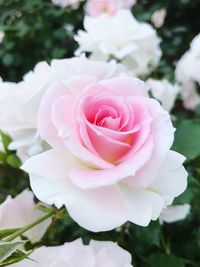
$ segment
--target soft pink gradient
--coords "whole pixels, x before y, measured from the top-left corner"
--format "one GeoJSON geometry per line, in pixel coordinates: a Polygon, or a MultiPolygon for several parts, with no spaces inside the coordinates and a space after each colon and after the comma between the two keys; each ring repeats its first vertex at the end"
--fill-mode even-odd
{"type": "Polygon", "coordinates": [[[45,247],[45,246],[35,249],[28,259],[25,259],[18,263],[11,265],[14,267],[50,267],[48,266],[55,267],[134,267],[131,263],[131,254],[125,250],[121,248],[118,244],[110,241],[99,241],[91,240],[89,245],[83,245],[81,238],[66,244],[59,246],[45,247]]]}
{"type": "MultiPolygon", "coordinates": [[[[171,204],[174,198],[185,190],[187,182],[187,174],[182,164],[184,160],[183,156],[170,150],[174,137],[174,130],[169,115],[156,100],[149,98],[143,82],[125,75],[121,76],[99,79],[95,79],[94,75],[86,75],[87,68],[78,75],[71,76],[65,79],[52,82],[42,99],[38,113],[37,127],[40,135],[53,149],[31,158],[21,167],[30,174],[31,186],[37,197],[48,204],[55,204],[58,208],[65,205],[71,217],[83,227],[96,232],[110,230],[128,221],[144,226],[148,225],[151,220],[156,220],[165,206],[171,204]]],[[[74,69],[82,67],[78,60],[76,65],[74,61],[74,69]]],[[[96,63],[92,62],[90,66],[94,73],[96,63]]],[[[59,60],[56,64],[62,70],[59,60]]]]}
{"type": "Polygon", "coordinates": [[[117,12],[118,11],[123,8],[130,8],[134,5],[136,4],[136,0],[88,0],[86,7],[88,14],[95,17],[105,13],[111,15],[115,15],[117,12]]]}

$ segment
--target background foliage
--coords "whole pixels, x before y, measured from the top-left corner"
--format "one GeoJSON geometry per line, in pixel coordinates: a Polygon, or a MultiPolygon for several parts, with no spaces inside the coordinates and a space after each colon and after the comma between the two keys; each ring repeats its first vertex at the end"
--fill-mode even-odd
{"type": "MultiPolygon", "coordinates": [[[[82,237],[86,244],[90,239],[109,240],[117,241],[123,247],[132,253],[135,267],[163,267],[167,266],[174,267],[200,267],[200,207],[199,203],[200,197],[200,106],[193,113],[183,109],[181,101],[178,100],[173,111],[173,120],[177,130],[175,136],[174,149],[187,157],[186,166],[189,173],[189,185],[187,191],[176,200],[176,204],[188,203],[192,204],[192,211],[186,220],[171,224],[160,225],[159,222],[152,222],[149,227],[143,228],[129,223],[114,231],[95,234],[81,228],[63,213],[56,219],[43,240],[42,244],[56,245],[82,237]]],[[[0,29],[5,32],[5,39],[0,45],[0,75],[4,80],[19,81],[26,72],[33,68],[38,61],[45,60],[49,61],[53,58],[71,57],[77,46],[73,39],[73,35],[82,25],[84,11],[82,6],[76,11],[69,8],[60,8],[53,5],[50,0],[0,0],[0,29]]],[[[167,15],[164,26],[157,30],[162,40],[161,46],[163,51],[163,55],[159,65],[152,75],[155,78],[167,78],[172,81],[174,80],[174,67],[176,62],[189,47],[190,42],[194,36],[200,32],[199,18],[200,0],[138,0],[138,4],[133,9],[133,13],[139,20],[149,22],[153,11],[166,7],[167,15]]],[[[8,194],[14,196],[29,185],[28,178],[23,172],[16,168],[19,164],[14,154],[6,150],[0,157],[1,162],[0,169],[0,200],[3,201],[8,194]]],[[[6,147],[10,140],[4,136],[4,143],[6,147]]]]}

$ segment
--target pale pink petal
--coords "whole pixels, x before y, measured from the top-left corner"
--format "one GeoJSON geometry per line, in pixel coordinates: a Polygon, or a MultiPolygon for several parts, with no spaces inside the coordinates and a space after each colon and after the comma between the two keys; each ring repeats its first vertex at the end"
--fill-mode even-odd
{"type": "Polygon", "coordinates": [[[165,111],[162,108],[158,102],[152,99],[147,99],[146,101],[149,111],[150,115],[153,119],[151,125],[151,134],[152,132],[154,146],[152,155],[151,160],[147,162],[147,164],[137,172],[136,176],[128,180],[128,183],[133,186],[140,187],[148,187],[156,178],[160,169],[160,167],[166,159],[169,150],[172,145],[174,137],[174,129],[171,122],[169,114],[165,111]]]}
{"type": "Polygon", "coordinates": [[[125,212],[120,192],[117,186],[107,187],[88,190],[81,190],[71,184],[68,178],[68,170],[77,163],[75,159],[61,151],[50,150],[50,151],[37,155],[26,161],[26,162],[22,167],[22,169],[29,172],[31,186],[38,198],[48,204],[54,204],[59,208],[63,205],[65,205],[71,217],[83,227],[95,232],[109,230],[119,226],[125,222],[126,220],[125,212]],[[112,218],[108,215],[112,214],[112,218]]]}
{"type": "Polygon", "coordinates": [[[71,184],[68,178],[68,171],[72,168],[78,164],[75,158],[69,154],[65,153],[64,151],[56,150],[50,150],[48,151],[34,156],[29,159],[22,165],[21,169],[28,172],[30,176],[30,180],[31,186],[37,198],[46,203],[51,205],[54,204],[59,208],[66,202],[70,199],[71,194],[74,192],[74,188],[71,184]]]}
{"type": "Polygon", "coordinates": [[[181,205],[167,206],[162,212],[159,218],[159,219],[161,223],[163,222],[172,223],[180,220],[184,220],[188,215],[191,209],[191,205],[187,204],[183,204],[181,205]]]}
{"type": "Polygon", "coordinates": [[[154,221],[158,218],[163,208],[165,203],[164,201],[160,196],[160,195],[154,192],[149,190],[139,189],[135,189],[125,185],[121,184],[120,186],[127,212],[128,216],[128,220],[136,224],[143,226],[147,226],[153,218],[154,221]]]}
{"type": "Polygon", "coordinates": [[[59,98],[54,102],[51,108],[51,119],[57,131],[57,138],[67,138],[71,133],[76,134],[75,130],[73,129],[76,127],[74,122],[72,119],[72,106],[75,101],[76,100],[74,96],[65,94],[66,95],[59,98]],[[64,130],[63,134],[62,135],[62,130],[64,130]]]}
{"type": "Polygon", "coordinates": [[[40,106],[38,113],[38,117],[37,124],[38,130],[41,137],[43,139],[53,146],[62,146],[63,144],[62,139],[58,138],[58,133],[54,125],[53,124],[51,116],[52,114],[52,106],[57,98],[59,98],[67,94],[68,94],[68,88],[63,84],[59,82],[54,82],[47,91],[42,100],[40,106]]]}
{"type": "Polygon", "coordinates": [[[66,77],[69,69],[72,72],[69,74],[78,75],[83,75],[93,76],[97,78],[99,80],[105,79],[110,77],[115,73],[117,69],[117,65],[115,64],[109,63],[102,61],[97,61],[89,60],[85,57],[73,57],[75,58],[68,59],[56,60],[52,60],[51,64],[52,68],[56,70],[56,72],[60,72],[62,73],[64,72],[66,77]]]}
{"type": "Polygon", "coordinates": [[[81,168],[72,168],[69,173],[69,177],[72,182],[77,186],[83,189],[90,188],[97,188],[101,186],[110,185],[114,184],[119,181],[133,175],[134,176],[138,169],[139,169],[148,161],[151,156],[153,146],[152,139],[150,138],[146,141],[145,145],[145,149],[139,151],[131,158],[116,166],[111,167],[108,169],[102,170],[88,169],[83,167],[81,168]]]}
{"type": "Polygon", "coordinates": [[[78,158],[83,162],[88,165],[88,167],[100,168],[104,169],[111,168],[114,166],[113,164],[106,161],[92,153],[83,145],[77,140],[77,138],[70,137],[65,141],[65,145],[68,150],[76,157],[78,158]]]}
{"type": "Polygon", "coordinates": [[[151,184],[151,188],[161,194],[162,196],[165,200],[168,205],[171,204],[174,198],[184,192],[187,186],[187,177],[188,175],[185,169],[182,164],[185,160],[185,157],[178,153],[170,150],[167,157],[165,161],[160,169],[156,179],[152,185],[151,184]]]}
{"type": "Polygon", "coordinates": [[[118,227],[124,223],[127,218],[125,208],[122,199],[120,191],[117,186],[109,186],[101,188],[86,190],[81,190],[77,192],[76,196],[74,196],[73,201],[70,205],[66,205],[69,213],[74,220],[83,227],[90,230],[94,232],[105,231],[118,227]]]}
{"type": "Polygon", "coordinates": [[[148,97],[148,92],[145,86],[144,87],[144,82],[136,78],[134,78],[126,76],[121,76],[119,77],[110,79],[99,83],[107,87],[109,91],[116,95],[118,95],[126,97],[135,96],[139,96],[148,97]]]}
{"type": "Polygon", "coordinates": [[[94,148],[101,157],[102,158],[106,161],[113,163],[115,162],[121,157],[125,154],[131,149],[131,145],[127,143],[118,141],[110,138],[107,136],[102,135],[104,134],[99,134],[99,133],[95,127],[87,127],[87,131],[94,148]]]}
{"type": "Polygon", "coordinates": [[[110,241],[103,242],[102,240],[101,242],[92,240],[90,242],[90,246],[93,247],[94,251],[95,251],[97,264],[95,267],[102,267],[106,266],[113,267],[132,267],[131,262],[131,257],[130,253],[118,246],[118,244],[110,241]]]}

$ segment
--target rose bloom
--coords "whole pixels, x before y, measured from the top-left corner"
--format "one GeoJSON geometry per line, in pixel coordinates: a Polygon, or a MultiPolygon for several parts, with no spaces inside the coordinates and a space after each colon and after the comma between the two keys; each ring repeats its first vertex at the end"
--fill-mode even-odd
{"type": "Polygon", "coordinates": [[[159,218],[160,222],[163,223],[163,222],[170,223],[176,222],[182,220],[184,220],[188,215],[190,211],[191,207],[189,204],[184,204],[180,205],[170,206],[163,210],[159,218]]]}
{"type": "MultiPolygon", "coordinates": [[[[69,77],[62,81],[56,81],[51,83],[42,100],[39,108],[37,124],[39,134],[53,149],[35,156],[26,161],[22,168],[29,173],[31,185],[34,192],[39,199],[49,204],[54,204],[59,208],[65,205],[71,217],[83,227],[93,231],[107,231],[119,226],[128,221],[144,226],[148,225],[151,220],[156,220],[165,206],[171,204],[174,198],[185,190],[187,173],[182,165],[185,158],[181,155],[170,150],[174,137],[174,130],[169,115],[160,105],[157,101],[148,97],[148,93],[142,81],[125,75],[100,79],[87,75],[82,74],[69,77]]],[[[85,71],[98,72],[99,62],[88,61],[88,70],[83,63],[85,71]]],[[[61,72],[68,71],[65,61],[55,61],[61,72]]],[[[77,58],[74,62],[74,70],[82,68],[81,62],[77,58]]],[[[112,66],[108,62],[106,67],[112,66]]]]}
{"type": "Polygon", "coordinates": [[[36,126],[36,121],[38,106],[40,102],[40,97],[45,90],[44,86],[48,79],[48,64],[44,62],[39,62],[36,66],[33,72],[30,72],[24,76],[24,80],[20,83],[2,82],[0,84],[0,129],[7,134],[10,135],[13,140],[14,141],[10,143],[9,148],[11,150],[17,150],[18,155],[22,161],[31,155],[33,155],[42,152],[45,146],[45,145],[39,137],[37,133],[36,126]],[[42,78],[38,77],[38,75],[42,75],[42,78]],[[37,90],[34,89],[37,87],[37,90]]]}
{"type": "MultiPolygon", "coordinates": [[[[14,198],[8,195],[4,202],[0,204],[0,230],[7,229],[11,229],[20,228],[26,226],[31,223],[32,223],[40,218],[46,214],[39,210],[34,202],[34,196],[32,192],[28,190],[24,190],[23,192],[18,195],[14,198]]],[[[47,219],[47,220],[25,232],[23,235],[30,239],[33,242],[38,242],[42,238],[51,222],[51,219],[47,219]]]]}
{"type": "Polygon", "coordinates": [[[118,11],[123,8],[130,8],[134,5],[136,4],[136,0],[88,0],[86,7],[87,13],[91,16],[98,16],[104,13],[106,13],[110,15],[115,15],[117,12],[118,11]]]}
{"type": "Polygon", "coordinates": [[[48,266],[57,267],[103,267],[107,266],[112,267],[134,267],[131,263],[131,257],[130,253],[120,247],[116,243],[109,241],[97,241],[91,240],[89,245],[83,245],[82,241],[79,239],[74,241],[60,246],[54,247],[41,247],[35,250],[29,257],[29,259],[26,259],[16,264],[10,265],[13,267],[30,267],[34,266],[43,267],[50,267],[48,266]]]}
{"type": "Polygon", "coordinates": [[[163,26],[165,19],[166,15],[166,11],[165,9],[161,9],[156,11],[152,14],[151,21],[156,28],[159,28],[163,26]]]}
{"type": "Polygon", "coordinates": [[[153,96],[154,97],[161,102],[162,105],[164,109],[170,112],[173,107],[179,91],[180,91],[180,87],[179,86],[175,84],[176,85],[171,84],[170,82],[165,79],[161,80],[157,80],[149,78],[145,83],[148,89],[150,89],[151,92],[153,96]]]}
{"type": "Polygon", "coordinates": [[[200,105],[200,96],[198,92],[198,88],[200,85],[200,74],[199,76],[200,70],[200,34],[198,34],[192,41],[190,45],[190,49],[184,54],[178,62],[176,68],[176,78],[182,85],[181,96],[182,94],[183,103],[186,108],[189,109],[193,110],[199,103],[200,105]]]}
{"type": "Polygon", "coordinates": [[[105,14],[95,18],[86,16],[84,20],[84,31],[80,29],[74,39],[79,43],[79,47],[75,54],[79,55],[83,52],[90,52],[93,59],[109,61],[111,58],[121,62],[130,72],[136,75],[148,74],[157,63],[159,60],[161,55],[161,51],[159,46],[160,40],[156,32],[151,25],[137,21],[129,10],[121,10],[114,16],[110,16],[105,14]]]}
{"type": "Polygon", "coordinates": [[[92,69],[93,64],[84,58],[79,59],[61,60],[60,61],[54,60],[51,62],[51,66],[44,62],[39,62],[35,67],[33,71],[31,71],[25,75],[23,81],[19,83],[0,82],[0,129],[12,137],[13,141],[9,146],[9,149],[16,150],[19,157],[23,161],[33,155],[40,153],[48,148],[47,144],[43,142],[38,133],[36,122],[37,120],[37,114],[42,97],[52,82],[56,80],[64,80],[72,76],[81,74],[82,73],[87,76],[95,76],[95,79],[101,79],[112,75],[117,67],[111,63],[111,65],[101,62],[95,64],[95,69],[92,69]],[[78,63],[81,65],[77,68],[78,63]]]}

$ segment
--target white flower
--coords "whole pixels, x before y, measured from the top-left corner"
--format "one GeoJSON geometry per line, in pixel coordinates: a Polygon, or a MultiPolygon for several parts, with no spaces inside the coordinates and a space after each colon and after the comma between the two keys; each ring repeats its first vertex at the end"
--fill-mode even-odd
{"type": "Polygon", "coordinates": [[[79,30],[75,38],[79,45],[78,53],[87,52],[91,52],[91,58],[98,59],[109,60],[112,58],[122,62],[131,72],[137,75],[142,74],[147,74],[150,70],[150,65],[153,65],[157,63],[161,55],[161,51],[159,46],[160,40],[151,25],[137,21],[129,10],[120,10],[115,16],[103,15],[96,17],[90,17],[86,16],[84,20],[84,25],[85,31],[79,30]]]}
{"type": "MultiPolygon", "coordinates": [[[[24,190],[23,192],[18,195],[14,198],[10,197],[12,196],[7,196],[6,200],[1,204],[0,205],[0,230],[5,229],[21,228],[31,223],[32,223],[43,216],[44,216],[44,212],[43,212],[39,210],[34,202],[34,196],[32,192],[28,190],[24,190]]],[[[40,240],[45,233],[47,229],[51,222],[51,219],[47,219],[47,220],[25,232],[23,235],[29,238],[32,242],[36,242],[40,240]]]]}
{"type": "Polygon", "coordinates": [[[158,28],[159,28],[163,26],[166,15],[166,10],[162,8],[162,9],[156,11],[152,14],[151,21],[157,29],[158,28]]]}
{"type": "Polygon", "coordinates": [[[190,45],[190,49],[183,55],[177,64],[176,71],[176,79],[182,84],[182,88],[181,92],[183,100],[184,106],[189,109],[194,109],[199,103],[200,105],[200,96],[197,90],[197,86],[200,86],[200,34],[198,34],[192,41],[190,45]]]}
{"type": "Polygon", "coordinates": [[[0,31],[0,43],[3,41],[5,34],[3,31],[0,31]]]}
{"type": "Polygon", "coordinates": [[[35,68],[34,72],[31,72],[24,77],[24,81],[19,83],[2,82],[0,85],[0,129],[4,132],[12,137],[13,141],[8,148],[12,150],[17,150],[18,154],[22,161],[30,156],[38,153],[43,151],[44,146],[40,138],[38,138],[36,127],[37,109],[40,102],[40,98],[42,93],[44,93],[43,87],[48,79],[48,70],[49,66],[45,63],[41,62],[35,68]],[[41,78],[38,77],[39,73],[41,73],[41,78]]]}
{"type": "Polygon", "coordinates": [[[57,5],[62,7],[71,6],[74,8],[78,8],[79,5],[81,1],[85,1],[83,0],[52,0],[53,4],[57,5]]]}
{"type": "Polygon", "coordinates": [[[54,60],[51,62],[51,66],[44,62],[40,62],[35,66],[34,70],[25,75],[23,81],[19,83],[10,83],[6,82],[0,83],[0,129],[11,136],[13,140],[8,149],[17,150],[18,155],[22,161],[49,148],[46,143],[42,141],[38,134],[36,125],[37,123],[37,116],[40,103],[43,96],[47,90],[50,84],[52,84],[57,80],[65,80],[74,75],[78,75],[82,73],[89,76],[95,76],[95,79],[106,77],[110,75],[115,71],[116,67],[114,64],[108,65],[106,63],[102,62],[97,63],[95,70],[89,67],[92,63],[92,61],[87,61],[84,57],[80,58],[58,60],[54,60]],[[79,68],[73,66],[79,62],[79,68]]]}
{"type": "Polygon", "coordinates": [[[98,267],[132,267],[131,260],[131,255],[126,251],[120,247],[116,243],[109,241],[91,241],[89,245],[83,245],[82,241],[79,239],[69,243],[65,243],[64,245],[55,247],[41,247],[35,250],[29,257],[31,259],[26,259],[16,264],[12,265],[18,267],[30,267],[34,266],[43,267],[98,267]]]}
{"type": "Polygon", "coordinates": [[[165,79],[161,80],[148,79],[146,82],[146,85],[148,89],[150,89],[152,94],[156,99],[160,101],[164,109],[168,111],[169,112],[173,107],[178,93],[180,89],[178,85],[174,85],[165,79]]]}
{"type": "Polygon", "coordinates": [[[162,224],[162,222],[172,223],[177,221],[182,220],[186,218],[190,211],[191,207],[189,204],[182,204],[184,205],[180,205],[170,206],[166,207],[162,212],[159,218],[162,224]]]}

